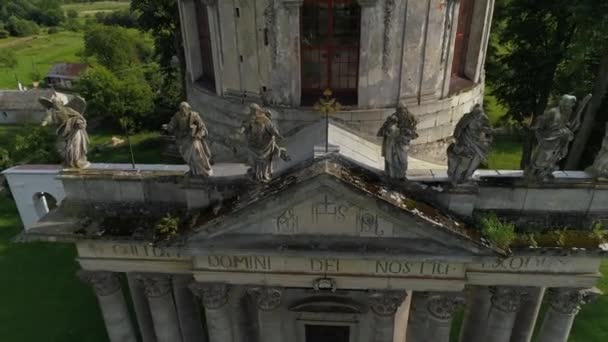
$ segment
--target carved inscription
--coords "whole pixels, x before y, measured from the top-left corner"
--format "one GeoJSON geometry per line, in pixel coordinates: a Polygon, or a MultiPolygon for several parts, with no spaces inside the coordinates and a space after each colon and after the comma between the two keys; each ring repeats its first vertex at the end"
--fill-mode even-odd
{"type": "Polygon", "coordinates": [[[324,200],[320,202],[316,202],[312,204],[312,219],[313,223],[318,223],[322,218],[327,217],[331,218],[334,223],[341,222],[345,221],[348,210],[348,206],[333,202],[329,200],[327,195],[325,195],[324,200]]]}
{"type": "Polygon", "coordinates": [[[407,275],[411,274],[414,275],[448,275],[452,272],[457,272],[457,268],[455,265],[439,263],[423,262],[412,262],[393,260],[388,261],[376,261],[376,273],[380,274],[407,275]]]}
{"type": "Polygon", "coordinates": [[[78,252],[81,257],[93,257],[114,258],[137,259],[180,259],[185,258],[176,250],[171,250],[161,247],[156,247],[145,244],[130,244],[108,243],[85,243],[78,245],[78,252]]]}
{"type": "Polygon", "coordinates": [[[502,271],[510,271],[514,272],[521,271],[534,271],[543,270],[560,269],[568,263],[565,259],[553,257],[527,256],[517,256],[503,259],[495,259],[494,261],[480,264],[482,270],[502,271]]]}
{"type": "Polygon", "coordinates": [[[240,270],[255,271],[268,271],[272,270],[272,265],[270,257],[264,256],[249,256],[211,255],[207,257],[209,268],[216,268],[240,270]]]}

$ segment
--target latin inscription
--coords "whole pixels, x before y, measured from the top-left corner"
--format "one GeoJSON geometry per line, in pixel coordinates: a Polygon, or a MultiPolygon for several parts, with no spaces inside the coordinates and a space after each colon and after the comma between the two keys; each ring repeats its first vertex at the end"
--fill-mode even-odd
{"type": "Polygon", "coordinates": [[[377,274],[410,275],[449,275],[451,271],[456,273],[457,269],[456,266],[450,264],[419,262],[408,262],[392,260],[390,261],[376,261],[376,266],[375,271],[377,274]]]}
{"type": "Polygon", "coordinates": [[[105,243],[88,243],[86,244],[78,245],[79,256],[85,257],[123,258],[136,259],[178,259],[183,258],[178,251],[169,250],[165,248],[152,246],[144,244],[127,244],[105,243]]]}
{"type": "Polygon", "coordinates": [[[272,270],[272,265],[270,257],[262,256],[238,256],[220,255],[221,256],[211,255],[207,257],[208,259],[208,264],[210,268],[217,268],[252,271],[268,271],[272,270]]]}
{"type": "Polygon", "coordinates": [[[545,270],[558,269],[562,268],[567,264],[566,260],[554,257],[524,256],[517,256],[503,259],[497,259],[493,262],[481,264],[481,269],[486,270],[509,271],[526,271],[545,270]]]}

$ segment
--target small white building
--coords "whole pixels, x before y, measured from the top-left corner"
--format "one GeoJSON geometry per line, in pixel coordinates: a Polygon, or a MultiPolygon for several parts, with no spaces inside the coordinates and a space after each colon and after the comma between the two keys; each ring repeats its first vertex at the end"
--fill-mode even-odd
{"type": "Polygon", "coordinates": [[[5,124],[18,124],[41,123],[46,114],[46,109],[37,101],[41,97],[45,97],[49,98],[54,95],[60,97],[66,104],[68,100],[68,95],[56,92],[51,89],[34,89],[26,91],[8,90],[0,90],[0,125],[5,124]]]}

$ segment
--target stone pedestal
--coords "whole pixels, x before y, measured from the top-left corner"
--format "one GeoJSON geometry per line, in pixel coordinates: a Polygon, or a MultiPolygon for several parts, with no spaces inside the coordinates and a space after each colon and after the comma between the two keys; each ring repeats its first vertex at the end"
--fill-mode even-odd
{"type": "Polygon", "coordinates": [[[393,342],[394,324],[394,316],[406,295],[406,291],[381,291],[370,294],[369,303],[371,309],[375,316],[375,320],[372,342],[393,342]]]}
{"type": "Polygon", "coordinates": [[[426,308],[427,296],[427,292],[413,292],[412,299],[407,329],[407,335],[406,342],[423,342],[425,337],[428,316],[428,312],[426,308]]]}
{"type": "Polygon", "coordinates": [[[484,337],[484,328],[491,304],[489,288],[484,286],[472,286],[468,288],[463,324],[460,335],[460,342],[485,342],[484,337]]]}
{"type": "Polygon", "coordinates": [[[427,333],[424,341],[429,342],[449,342],[452,319],[454,314],[464,303],[464,298],[456,294],[430,294],[427,299],[426,304],[426,308],[428,312],[427,327],[427,333]]]}
{"type": "Polygon", "coordinates": [[[137,275],[133,273],[129,273],[127,276],[128,284],[134,309],[142,340],[142,342],[157,342],[154,330],[154,326],[149,306],[148,301],[141,283],[137,278],[137,275]]]}
{"type": "Polygon", "coordinates": [[[97,296],[110,342],[136,342],[136,336],[130,319],[128,310],[118,277],[115,273],[106,272],[79,271],[78,276],[79,278],[93,287],[97,296]]]}
{"type": "Polygon", "coordinates": [[[527,288],[527,294],[517,314],[511,337],[510,342],[530,342],[532,338],[537,319],[540,309],[545,290],[546,289],[538,287],[536,288],[527,288]]]}
{"type": "Polygon", "coordinates": [[[181,275],[173,277],[173,289],[177,311],[180,326],[182,334],[183,342],[206,342],[206,337],[203,330],[201,313],[197,304],[197,300],[188,287],[194,280],[191,275],[181,275]]]}
{"type": "Polygon", "coordinates": [[[558,289],[550,289],[549,294],[550,298],[549,307],[545,315],[539,334],[538,342],[567,342],[573,322],[576,315],[579,311],[582,304],[588,303],[599,296],[599,291],[562,288],[558,289]]]}
{"type": "Polygon", "coordinates": [[[196,296],[200,298],[205,309],[205,313],[207,324],[209,342],[235,342],[233,336],[232,321],[230,313],[230,308],[228,304],[229,298],[229,289],[228,285],[221,283],[193,283],[190,288],[196,296]]]}
{"type": "Polygon", "coordinates": [[[279,308],[281,304],[282,293],[282,289],[269,287],[252,288],[249,292],[253,298],[258,309],[258,321],[259,341],[270,342],[281,342],[285,341],[282,332],[282,324],[283,320],[279,308]]]}
{"type": "Polygon", "coordinates": [[[149,305],[154,325],[155,334],[158,342],[171,342],[182,341],[181,333],[175,305],[173,298],[172,291],[171,277],[169,275],[157,274],[149,274],[147,275],[140,275],[138,278],[142,283],[149,305]]]}
{"type": "Polygon", "coordinates": [[[509,342],[517,314],[522,302],[522,297],[525,293],[524,288],[516,287],[496,286],[491,288],[491,306],[488,315],[485,330],[485,341],[500,342],[509,342]]]}

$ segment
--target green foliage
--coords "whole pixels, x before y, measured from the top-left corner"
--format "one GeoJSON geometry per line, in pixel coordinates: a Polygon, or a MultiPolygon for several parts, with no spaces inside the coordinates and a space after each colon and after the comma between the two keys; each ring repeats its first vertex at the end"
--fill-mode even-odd
{"type": "Polygon", "coordinates": [[[516,236],[514,229],[515,229],[514,225],[510,223],[500,220],[495,214],[491,214],[481,219],[482,231],[483,235],[493,244],[499,248],[504,250],[508,250],[511,243],[515,240],[516,236]]]}
{"type": "Polygon", "coordinates": [[[0,3],[0,21],[8,21],[10,17],[15,17],[21,19],[35,22],[40,25],[49,26],[57,26],[64,18],[63,12],[60,7],[61,3],[60,0],[3,0],[0,3]]]}
{"type": "Polygon", "coordinates": [[[69,9],[66,14],[67,14],[68,19],[69,18],[74,19],[78,17],[78,12],[74,9],[69,9]]]}
{"type": "Polygon", "coordinates": [[[82,30],[83,26],[77,19],[73,18],[69,18],[63,22],[62,27],[66,30],[74,32],[78,32],[82,30]]]}
{"type": "Polygon", "coordinates": [[[35,126],[31,126],[15,137],[14,147],[15,151],[12,159],[19,163],[44,164],[55,164],[61,162],[61,158],[58,153],[56,147],[56,135],[53,129],[49,127],[35,126]]]}
{"type": "Polygon", "coordinates": [[[59,32],[59,28],[55,26],[48,28],[47,32],[50,36],[50,34],[55,34],[59,32]]]}
{"type": "MultiPolygon", "coordinates": [[[[0,146],[0,171],[1,171],[8,168],[12,166],[12,162],[8,151],[0,146]]],[[[0,184],[0,189],[2,188],[2,184],[0,184]]]]}
{"type": "Polygon", "coordinates": [[[169,237],[174,236],[178,233],[179,227],[179,219],[176,217],[174,217],[169,213],[158,222],[155,228],[155,233],[158,238],[165,238],[169,237]]]}
{"type": "Polygon", "coordinates": [[[93,57],[103,66],[113,71],[120,71],[141,63],[148,62],[151,54],[151,52],[141,34],[137,31],[114,26],[95,25],[86,31],[84,39],[84,44],[85,48],[84,52],[85,56],[93,57]]]}
{"type": "Polygon", "coordinates": [[[3,39],[8,37],[9,36],[9,32],[2,26],[0,26],[0,39],[3,39]]]}
{"type": "Polygon", "coordinates": [[[110,12],[99,12],[95,13],[95,20],[99,23],[105,25],[115,26],[119,26],[127,28],[138,28],[138,15],[134,12],[127,9],[127,10],[114,11],[110,12]]]}
{"type": "Polygon", "coordinates": [[[14,16],[8,17],[8,23],[7,28],[11,35],[15,36],[22,37],[38,34],[40,30],[39,26],[35,22],[25,19],[21,19],[14,16]]]}
{"type": "Polygon", "coordinates": [[[8,49],[0,49],[0,68],[5,68],[10,69],[15,68],[18,64],[18,62],[16,54],[14,50],[8,49]]]}

